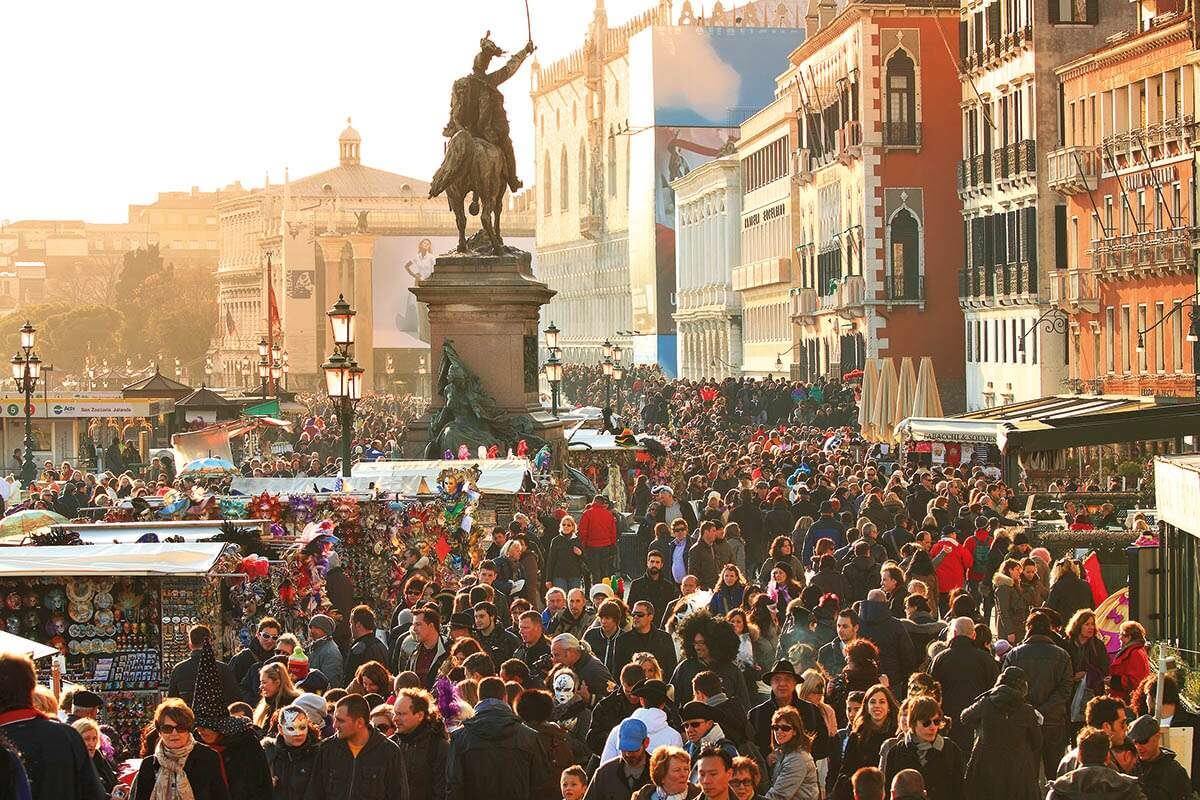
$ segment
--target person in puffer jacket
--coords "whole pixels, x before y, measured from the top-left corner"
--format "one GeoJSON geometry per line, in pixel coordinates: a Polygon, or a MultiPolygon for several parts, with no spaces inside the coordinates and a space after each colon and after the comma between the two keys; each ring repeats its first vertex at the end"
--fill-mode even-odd
{"type": "Polygon", "coordinates": [[[1029,609],[1023,596],[1017,587],[1022,565],[1014,559],[1006,559],[992,578],[994,601],[992,627],[997,639],[1004,639],[1012,643],[1019,641],[1023,634],[1024,625],[1029,609]]]}

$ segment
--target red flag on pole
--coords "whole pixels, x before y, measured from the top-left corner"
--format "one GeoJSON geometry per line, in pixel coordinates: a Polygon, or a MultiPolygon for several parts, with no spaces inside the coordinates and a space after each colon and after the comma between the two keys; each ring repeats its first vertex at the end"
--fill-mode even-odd
{"type": "Polygon", "coordinates": [[[280,315],[273,286],[269,284],[268,289],[269,314],[268,319],[271,338],[275,341],[281,341],[283,335],[280,315]]]}
{"type": "Polygon", "coordinates": [[[1104,582],[1098,557],[1095,552],[1091,552],[1082,562],[1083,576],[1090,586],[1093,594],[1094,607],[1097,607],[1107,599],[1109,594],[1104,582]]]}

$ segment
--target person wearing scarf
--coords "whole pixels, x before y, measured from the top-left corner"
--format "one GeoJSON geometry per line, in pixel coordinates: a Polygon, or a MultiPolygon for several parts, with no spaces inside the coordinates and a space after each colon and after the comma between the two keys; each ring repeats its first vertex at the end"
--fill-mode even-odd
{"type": "Polygon", "coordinates": [[[231,800],[218,754],[193,738],[195,719],[191,709],[179,698],[170,698],[159,704],[154,713],[153,724],[159,737],[153,754],[142,760],[129,794],[130,800],[231,800]]]}
{"type": "Polygon", "coordinates": [[[964,797],[964,759],[961,751],[953,741],[940,734],[944,722],[939,702],[931,697],[920,696],[910,704],[908,714],[909,726],[904,738],[887,751],[881,760],[886,782],[889,786],[896,774],[905,769],[918,770],[925,780],[929,800],[957,800],[964,797]]]}
{"type": "Polygon", "coordinates": [[[650,758],[650,771],[651,783],[644,786],[633,795],[633,800],[694,800],[702,795],[699,786],[689,781],[691,767],[691,756],[680,747],[666,745],[656,748],[650,758]]]}

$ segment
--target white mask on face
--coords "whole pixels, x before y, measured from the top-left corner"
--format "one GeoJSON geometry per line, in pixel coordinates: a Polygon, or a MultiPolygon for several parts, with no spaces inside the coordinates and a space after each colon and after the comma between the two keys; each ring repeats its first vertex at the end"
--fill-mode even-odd
{"type": "Polygon", "coordinates": [[[288,737],[302,738],[307,735],[309,724],[308,716],[302,711],[291,708],[285,708],[280,712],[279,725],[281,733],[288,737]]]}
{"type": "Polygon", "coordinates": [[[555,702],[559,705],[566,705],[575,697],[576,683],[574,676],[569,673],[564,672],[560,672],[554,679],[552,686],[555,702]]]}

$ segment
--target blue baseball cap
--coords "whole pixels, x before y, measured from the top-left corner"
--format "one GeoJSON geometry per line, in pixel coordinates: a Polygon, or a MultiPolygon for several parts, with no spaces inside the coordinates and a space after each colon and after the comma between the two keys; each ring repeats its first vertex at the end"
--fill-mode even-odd
{"type": "Polygon", "coordinates": [[[619,729],[619,750],[626,752],[632,752],[640,749],[647,737],[647,727],[640,719],[628,718],[621,722],[619,729]]]}

